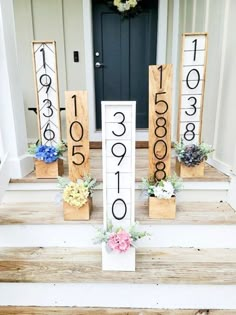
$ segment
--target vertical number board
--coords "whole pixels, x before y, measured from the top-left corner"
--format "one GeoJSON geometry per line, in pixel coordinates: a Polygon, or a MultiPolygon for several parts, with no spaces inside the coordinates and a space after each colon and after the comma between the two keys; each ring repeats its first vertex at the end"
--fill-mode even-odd
{"type": "MultiPolygon", "coordinates": [[[[135,133],[136,102],[126,101],[114,102],[102,101],[102,128],[103,166],[103,188],[104,228],[107,229],[110,221],[114,227],[122,227],[127,230],[134,223],[135,207],[135,133]]],[[[103,270],[135,271],[135,249],[131,247],[125,255],[120,254],[114,255],[108,253],[103,243],[102,254],[102,266],[103,270]]]]}
{"type": "Polygon", "coordinates": [[[171,168],[171,110],[172,88],[172,65],[157,65],[149,66],[149,170],[150,176],[154,176],[154,179],[159,181],[164,179],[170,174],[171,168]]]}
{"type": "Polygon", "coordinates": [[[36,96],[36,100],[39,134],[39,138],[43,145],[54,145],[61,141],[60,107],[59,103],[58,80],[57,75],[56,43],[53,41],[32,41],[32,47],[33,61],[34,73],[36,96]]]}
{"type": "Polygon", "coordinates": [[[68,152],[68,156],[69,178],[74,182],[88,174],[89,174],[89,135],[88,128],[89,128],[88,119],[87,91],[65,91],[66,113],[67,134],[68,152]]]}
{"type": "Polygon", "coordinates": [[[102,116],[103,148],[103,181],[104,215],[104,226],[107,227],[107,224],[110,220],[114,226],[118,226],[129,227],[134,221],[135,167],[135,102],[104,102],[102,104],[102,116]]]}
{"type": "Polygon", "coordinates": [[[178,140],[183,139],[184,144],[199,144],[201,141],[202,121],[203,105],[205,82],[206,63],[207,55],[207,33],[187,33],[183,34],[182,45],[182,60],[180,80],[180,97],[179,102],[178,125],[178,140]]]}

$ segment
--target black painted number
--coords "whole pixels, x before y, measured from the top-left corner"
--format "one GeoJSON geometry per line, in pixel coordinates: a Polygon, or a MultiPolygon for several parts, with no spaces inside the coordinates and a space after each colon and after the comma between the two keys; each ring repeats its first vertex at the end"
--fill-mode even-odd
{"type": "Polygon", "coordinates": [[[51,86],[52,82],[52,81],[51,77],[47,74],[44,74],[40,76],[39,80],[42,86],[47,87],[46,92],[47,94],[51,86]]]}
{"type": "Polygon", "coordinates": [[[118,195],[120,192],[120,172],[118,171],[114,174],[117,175],[117,179],[118,183],[117,188],[118,186],[118,195]]]}
{"type": "Polygon", "coordinates": [[[194,48],[193,61],[197,60],[196,59],[197,43],[197,39],[196,39],[191,42],[194,44],[194,48]]]}
{"type": "Polygon", "coordinates": [[[191,69],[188,73],[186,79],[186,83],[188,88],[190,89],[194,89],[199,85],[200,81],[200,74],[198,70],[194,68],[195,69],[191,69]],[[191,74],[194,74],[192,73],[196,73],[197,77],[197,80],[191,80],[190,78],[191,74]],[[190,85],[190,82],[195,82],[195,83],[190,85]]]}
{"type": "Polygon", "coordinates": [[[162,64],[159,68],[158,66],[158,70],[160,71],[160,89],[162,89],[162,85],[163,73],[163,68],[162,64]]]}
{"type": "Polygon", "coordinates": [[[118,142],[112,145],[114,146],[111,147],[111,151],[113,155],[114,156],[118,158],[120,158],[120,160],[118,164],[118,166],[120,165],[122,161],[126,154],[126,146],[122,143],[118,142]],[[120,145],[121,148],[122,146],[122,151],[123,152],[119,153],[115,150],[118,150],[120,145]]]}
{"type": "Polygon", "coordinates": [[[43,100],[43,103],[48,103],[50,104],[46,107],[48,110],[48,114],[47,116],[44,112],[43,115],[48,118],[52,117],[53,113],[52,104],[51,100],[47,99],[43,100]]]}
{"type": "Polygon", "coordinates": [[[187,111],[185,111],[185,114],[189,116],[191,116],[195,115],[195,114],[197,110],[195,104],[196,106],[197,101],[196,97],[192,96],[188,98],[188,101],[193,100],[193,104],[190,104],[190,106],[192,106],[193,111],[194,112],[190,113],[187,111]]]}
{"type": "Polygon", "coordinates": [[[184,139],[187,141],[191,141],[195,138],[195,134],[194,132],[195,128],[195,124],[193,123],[188,123],[186,126],[186,132],[184,134],[184,139]]]}
{"type": "Polygon", "coordinates": [[[75,152],[75,149],[78,148],[82,147],[82,145],[74,145],[72,148],[72,156],[77,156],[75,157],[79,156],[81,157],[81,161],[82,162],[78,163],[74,161],[72,161],[72,163],[78,166],[83,164],[85,160],[85,159],[84,155],[80,152],[75,152]]]}
{"type": "Polygon", "coordinates": [[[112,205],[112,213],[113,217],[117,220],[121,220],[124,219],[127,213],[127,206],[124,200],[120,198],[119,198],[115,200],[112,205]],[[119,216],[115,213],[115,206],[117,202],[121,202],[122,203],[124,207],[124,211],[123,215],[119,216]]]}
{"type": "Polygon", "coordinates": [[[46,68],[45,55],[45,51],[43,47],[41,50],[40,48],[40,52],[42,52],[43,64],[43,68],[45,69],[46,68]]]}
{"type": "Polygon", "coordinates": [[[72,99],[74,99],[74,109],[75,117],[77,117],[77,99],[75,94],[74,96],[73,94],[72,99]]]}
{"type": "MultiPolygon", "coordinates": [[[[78,121],[75,121],[71,123],[69,133],[70,131],[70,136],[73,141],[77,142],[81,141],[81,140],[83,137],[84,132],[82,124],[78,121]],[[76,140],[73,134],[73,127],[75,124],[79,125],[79,126],[81,130],[80,137],[77,139],[76,140]]],[[[77,132],[76,135],[77,136],[78,136],[77,132]]]]}
{"type": "Polygon", "coordinates": [[[166,167],[165,163],[161,161],[159,161],[155,164],[156,170],[154,174],[154,178],[159,181],[162,180],[164,180],[166,177],[165,167],[166,167]]]}
{"type": "Polygon", "coordinates": [[[122,116],[122,120],[120,122],[116,122],[123,127],[123,132],[120,133],[122,134],[116,134],[113,130],[112,132],[115,136],[120,137],[124,135],[126,131],[126,126],[124,124],[125,119],[125,115],[121,112],[117,112],[112,116],[116,117],[114,116],[120,115],[122,116]]]}
{"type": "Polygon", "coordinates": [[[44,130],[43,134],[44,138],[48,141],[52,141],[55,137],[55,132],[51,129],[50,128],[50,124],[49,122],[46,126],[46,128],[44,130]]]}

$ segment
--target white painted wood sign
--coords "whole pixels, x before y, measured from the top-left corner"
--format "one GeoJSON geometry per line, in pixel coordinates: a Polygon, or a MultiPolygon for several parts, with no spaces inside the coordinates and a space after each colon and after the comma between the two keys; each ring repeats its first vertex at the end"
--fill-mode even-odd
{"type": "Polygon", "coordinates": [[[184,33],[182,41],[182,62],[180,80],[180,95],[179,104],[178,127],[178,141],[182,138],[185,144],[197,144],[201,143],[202,122],[203,106],[205,82],[207,51],[207,33],[184,33]]]}
{"type": "MultiPolygon", "coordinates": [[[[135,209],[134,210],[135,202],[135,132],[136,102],[132,101],[112,101],[102,101],[102,134],[103,140],[102,144],[103,148],[103,195],[104,217],[104,228],[106,229],[109,222],[115,227],[122,227],[127,230],[134,223],[135,209]]],[[[108,252],[104,243],[103,245],[102,262],[103,270],[112,270],[135,271],[135,249],[131,248],[125,253],[108,252]]]]}
{"type": "Polygon", "coordinates": [[[56,45],[55,41],[32,41],[32,48],[34,72],[37,111],[39,135],[39,138],[43,145],[55,145],[61,141],[60,107],[59,102],[58,83],[56,51],[56,45]]]}

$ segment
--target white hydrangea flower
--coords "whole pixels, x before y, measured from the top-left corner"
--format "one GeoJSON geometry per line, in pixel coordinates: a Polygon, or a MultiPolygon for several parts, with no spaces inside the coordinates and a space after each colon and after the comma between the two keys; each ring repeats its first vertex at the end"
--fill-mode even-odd
{"type": "Polygon", "coordinates": [[[130,7],[135,7],[137,5],[137,1],[135,0],[129,0],[130,7]]]}
{"type": "Polygon", "coordinates": [[[121,12],[124,12],[126,10],[125,7],[125,3],[120,3],[117,8],[119,8],[117,9],[121,12]]]}
{"type": "Polygon", "coordinates": [[[174,188],[171,182],[162,182],[163,186],[159,185],[155,187],[153,189],[155,197],[157,197],[159,199],[170,199],[174,194],[174,188]]]}

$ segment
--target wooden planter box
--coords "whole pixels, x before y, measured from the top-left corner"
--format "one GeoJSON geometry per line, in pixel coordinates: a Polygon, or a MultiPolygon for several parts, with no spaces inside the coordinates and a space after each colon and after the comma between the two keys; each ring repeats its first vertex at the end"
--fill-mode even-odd
{"type": "Polygon", "coordinates": [[[90,196],[88,199],[88,202],[83,206],[79,208],[71,206],[66,202],[64,201],[63,203],[64,215],[64,220],[66,221],[89,220],[92,209],[92,199],[90,196]]]}
{"type": "Polygon", "coordinates": [[[63,160],[62,159],[58,159],[57,161],[50,163],[46,163],[43,161],[35,159],[34,161],[35,167],[36,178],[46,178],[44,179],[57,178],[58,176],[62,176],[64,172],[63,160]]]}
{"type": "Polygon", "coordinates": [[[155,197],[149,197],[149,217],[155,219],[174,219],[176,215],[176,199],[177,198],[173,197],[169,199],[159,199],[155,197]]]}
{"type": "Polygon", "coordinates": [[[203,162],[198,165],[191,167],[186,166],[178,161],[178,159],[176,159],[176,171],[177,175],[183,178],[201,177],[204,177],[204,173],[205,163],[203,162]]]}

